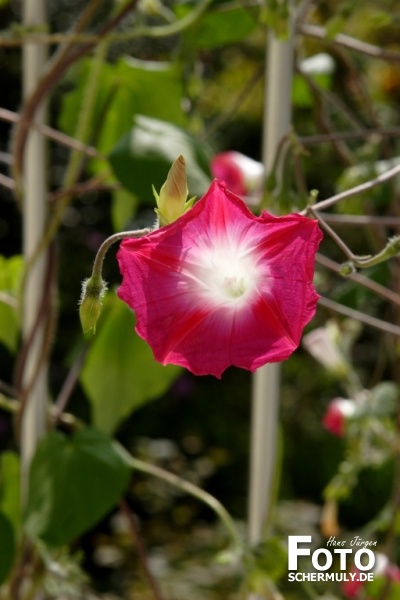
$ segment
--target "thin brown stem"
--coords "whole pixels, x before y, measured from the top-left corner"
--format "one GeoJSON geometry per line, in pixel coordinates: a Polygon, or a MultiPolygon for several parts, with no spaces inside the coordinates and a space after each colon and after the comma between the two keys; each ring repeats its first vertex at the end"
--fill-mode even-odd
{"type": "Polygon", "coordinates": [[[125,500],[121,500],[119,504],[122,512],[127,520],[131,536],[135,544],[140,564],[143,572],[150,586],[155,600],[165,600],[158,583],[151,570],[149,564],[146,551],[140,532],[136,517],[132,512],[125,500]]]}
{"type": "Polygon", "coordinates": [[[342,239],[325,221],[320,214],[314,211],[311,206],[308,211],[318,220],[319,225],[324,229],[342,251],[348,259],[352,261],[356,258],[352,251],[348,247],[342,239]]]}
{"type": "MultiPolygon", "coordinates": [[[[327,209],[335,204],[351,197],[369,190],[387,181],[396,176],[400,173],[400,164],[398,164],[392,168],[372,179],[366,182],[344,191],[329,198],[321,201],[313,205],[312,209],[315,211],[321,211],[327,209]]],[[[307,214],[309,207],[308,207],[299,214],[307,214]]]]}
{"type": "Polygon", "coordinates": [[[56,318],[56,310],[52,301],[53,297],[53,289],[55,274],[55,251],[54,244],[48,247],[47,255],[48,265],[45,272],[45,280],[43,283],[43,292],[36,319],[31,330],[24,341],[22,348],[17,359],[15,373],[15,386],[19,390],[20,404],[20,410],[17,416],[16,423],[16,428],[17,438],[19,435],[21,421],[30,393],[47,361],[53,341],[56,318]],[[43,320],[45,322],[43,338],[39,352],[33,375],[29,381],[23,383],[23,375],[26,363],[31,348],[43,320]]]}
{"type": "Polygon", "coordinates": [[[379,47],[344,34],[337,34],[334,38],[330,38],[327,33],[326,29],[320,26],[311,24],[303,24],[299,30],[302,34],[322,40],[328,44],[336,44],[369,56],[373,58],[379,59],[391,62],[400,62],[400,53],[395,51],[385,50],[379,47]]]}
{"type": "MultiPolygon", "coordinates": [[[[57,130],[46,125],[39,124],[32,121],[26,123],[29,128],[39,132],[47,138],[53,140],[59,144],[69,148],[83,153],[92,158],[96,158],[106,160],[106,156],[101,153],[95,148],[85,144],[57,130]]],[[[20,121],[21,117],[18,113],[2,108],[0,108],[0,120],[16,124],[20,121]]]]}
{"type": "Polygon", "coordinates": [[[55,202],[64,197],[77,197],[92,192],[106,192],[118,190],[121,186],[118,184],[103,184],[100,180],[100,178],[96,176],[85,182],[78,183],[68,188],[62,188],[53,192],[47,196],[50,202],[55,202]]]}
{"type": "MultiPolygon", "coordinates": [[[[345,278],[356,283],[370,290],[386,300],[397,306],[400,306],[400,295],[369,278],[359,273],[352,273],[345,278]]],[[[340,274],[342,265],[319,253],[316,253],[316,262],[322,266],[340,274]]]]}
{"type": "Polygon", "coordinates": [[[74,390],[81,372],[88,349],[86,345],[81,349],[68,373],[63,385],[54,404],[53,416],[53,421],[55,425],[59,422],[67,406],[73,391],[74,390]]]}
{"type": "Polygon", "coordinates": [[[16,187],[15,181],[11,178],[5,175],[0,173],[0,185],[4,187],[13,191],[15,191],[16,187]]]}
{"type": "MultiPolygon", "coordinates": [[[[351,226],[358,225],[356,226],[386,227],[392,227],[390,228],[400,227],[400,217],[388,216],[364,215],[350,215],[342,214],[324,213],[324,222],[335,224],[342,226],[351,226]]],[[[314,212],[318,215],[317,211],[314,212]]]]}
{"type": "Polygon", "coordinates": [[[331,311],[336,312],[350,318],[363,323],[378,330],[400,337],[400,326],[395,325],[346,306],[325,297],[320,297],[319,301],[319,305],[331,311]]]}
{"type": "Polygon", "coordinates": [[[231,121],[241,106],[249,96],[262,77],[264,72],[264,66],[256,69],[250,78],[245,84],[244,86],[234,98],[230,106],[222,113],[215,118],[210,124],[203,135],[204,139],[209,139],[217,132],[222,130],[225,124],[231,121]]]}
{"type": "Polygon", "coordinates": [[[376,136],[389,137],[395,137],[400,135],[400,127],[380,127],[361,129],[363,130],[334,132],[326,134],[319,134],[308,136],[299,136],[298,141],[301,145],[306,146],[327,143],[334,141],[351,141],[361,139],[370,139],[376,136]]]}
{"type": "MultiPolygon", "coordinates": [[[[95,42],[90,42],[78,48],[62,55],[60,60],[53,62],[49,71],[44,74],[35,91],[28,100],[23,108],[20,119],[16,127],[14,136],[13,153],[13,165],[14,179],[19,183],[22,170],[24,149],[29,128],[29,123],[34,120],[35,112],[46,96],[71,65],[91,51],[95,45],[95,42]]],[[[132,0],[126,4],[122,10],[102,27],[99,33],[99,37],[105,37],[135,6],[138,0],[132,0]]]]}

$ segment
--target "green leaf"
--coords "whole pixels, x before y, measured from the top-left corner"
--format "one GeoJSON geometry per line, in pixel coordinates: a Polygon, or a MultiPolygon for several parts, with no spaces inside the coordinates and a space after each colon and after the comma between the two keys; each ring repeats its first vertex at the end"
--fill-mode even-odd
{"type": "Polygon", "coordinates": [[[8,258],[0,256],[0,342],[4,344],[11,352],[15,351],[17,344],[20,327],[20,321],[18,307],[18,298],[23,266],[23,261],[21,256],[15,256],[8,258]]]}
{"type": "Polygon", "coordinates": [[[120,232],[127,228],[129,221],[133,220],[136,210],[138,202],[137,198],[124,187],[113,192],[111,208],[111,216],[114,232],[120,232]]]}
{"type": "Polygon", "coordinates": [[[20,527],[20,461],[17,453],[10,451],[5,451],[0,456],[0,510],[10,521],[13,525],[16,532],[20,527]]]}
{"type": "Polygon", "coordinates": [[[300,73],[295,74],[293,84],[292,98],[294,104],[302,108],[311,108],[314,104],[314,97],[307,82],[303,77],[303,73],[312,79],[319,88],[326,90],[330,88],[332,83],[332,75],[334,71],[334,62],[331,56],[325,53],[320,53],[311,56],[300,63],[300,73]]]}
{"type": "Polygon", "coordinates": [[[141,198],[153,200],[152,184],[158,191],[165,181],[168,172],[173,162],[179,155],[183,155],[186,161],[189,190],[190,195],[202,195],[206,190],[210,182],[208,149],[184,130],[170,123],[140,115],[136,115],[134,122],[134,128],[120,140],[109,156],[110,163],[117,178],[127,189],[141,198]]]}
{"type": "Polygon", "coordinates": [[[105,433],[92,429],[79,430],[70,437],[58,431],[53,431],[40,442],[32,462],[29,483],[29,496],[25,524],[26,530],[32,537],[41,539],[51,546],[60,546],[70,542],[89,529],[112,509],[127,487],[131,469],[116,445],[105,433]]]}
{"type": "Polygon", "coordinates": [[[395,580],[394,578],[391,578],[390,587],[387,584],[387,577],[381,576],[379,574],[375,574],[372,582],[366,582],[365,586],[366,592],[369,598],[373,598],[377,599],[381,598],[385,598],[385,600],[398,600],[400,597],[400,582],[395,580]]]}
{"type": "Polygon", "coordinates": [[[103,318],[88,355],[81,376],[81,382],[91,404],[94,423],[98,428],[108,432],[114,431],[121,421],[137,408],[162,395],[166,391],[181,372],[181,368],[174,366],[163,366],[155,361],[150,348],[134,331],[134,320],[131,312],[114,294],[108,294],[105,305],[106,318],[103,318]]]}
{"type": "Polygon", "coordinates": [[[10,571],[14,561],[15,551],[15,538],[12,526],[10,522],[2,512],[0,512],[0,539],[1,543],[0,562],[0,584],[2,584],[6,579],[10,571]]]}
{"type": "Polygon", "coordinates": [[[262,23],[272,29],[277,37],[282,40],[286,40],[289,35],[289,28],[290,8],[288,0],[263,0],[261,18],[262,23]]]}
{"type": "MultiPolygon", "coordinates": [[[[180,126],[186,126],[187,118],[182,108],[183,89],[181,76],[177,66],[167,62],[142,61],[128,57],[122,57],[114,65],[104,63],[99,70],[99,92],[97,96],[94,111],[90,114],[91,126],[96,146],[102,153],[107,154],[122,136],[131,129],[134,116],[138,113],[168,121],[180,126]]],[[[88,60],[83,62],[75,72],[77,83],[73,91],[64,96],[59,125],[68,135],[74,135],[76,124],[76,115],[80,112],[84,99],[87,80],[93,61],[88,60]]],[[[104,160],[91,160],[91,170],[95,172],[104,172],[104,160]]]]}
{"type": "Polygon", "coordinates": [[[254,551],[253,558],[255,562],[256,570],[265,576],[267,574],[271,580],[276,581],[284,574],[287,568],[287,550],[281,540],[277,537],[271,537],[258,545],[254,551]]]}
{"type": "MultiPolygon", "coordinates": [[[[61,109],[58,120],[58,124],[60,129],[69,135],[74,136],[77,123],[77,115],[79,115],[84,99],[86,87],[89,77],[90,72],[94,64],[94,60],[82,60],[78,64],[72,71],[71,76],[75,85],[70,92],[63,94],[61,102],[61,109]]],[[[96,122],[97,124],[103,109],[110,97],[111,91],[115,91],[112,87],[112,69],[111,65],[104,62],[98,70],[98,88],[93,111],[87,116],[90,120],[90,130],[94,131],[96,122]]]]}
{"type": "MultiPolygon", "coordinates": [[[[374,210],[388,206],[392,200],[393,193],[399,193],[400,189],[400,176],[398,175],[387,182],[385,182],[365,192],[356,195],[336,205],[337,212],[345,212],[349,214],[365,214],[370,205],[374,210]]],[[[354,187],[380,175],[400,164],[400,159],[396,158],[395,159],[366,162],[362,162],[345,169],[337,181],[337,191],[340,192],[354,187]]]]}
{"type": "Polygon", "coordinates": [[[390,381],[382,381],[372,388],[365,404],[369,414],[382,418],[382,417],[395,414],[398,405],[399,395],[399,389],[398,385],[390,381]]]}
{"type": "Polygon", "coordinates": [[[219,5],[214,11],[206,13],[198,23],[194,32],[190,29],[188,33],[191,37],[191,44],[200,49],[211,49],[224,46],[238,42],[251,33],[258,26],[258,16],[246,8],[219,5]]]}

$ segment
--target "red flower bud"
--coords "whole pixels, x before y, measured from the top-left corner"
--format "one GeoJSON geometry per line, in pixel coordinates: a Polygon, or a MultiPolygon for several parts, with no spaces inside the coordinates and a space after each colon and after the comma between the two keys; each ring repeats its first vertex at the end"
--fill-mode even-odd
{"type": "Polygon", "coordinates": [[[343,437],[345,433],[346,425],[349,418],[351,418],[354,413],[356,408],[353,400],[338,398],[334,398],[329,404],[323,417],[322,421],[325,428],[330,433],[339,437],[343,437]]]}
{"type": "Polygon", "coordinates": [[[263,164],[250,158],[245,155],[235,151],[226,151],[215,155],[211,162],[211,173],[217,178],[226,183],[228,189],[239,196],[249,204],[256,204],[261,200],[264,175],[264,168],[263,164]]]}

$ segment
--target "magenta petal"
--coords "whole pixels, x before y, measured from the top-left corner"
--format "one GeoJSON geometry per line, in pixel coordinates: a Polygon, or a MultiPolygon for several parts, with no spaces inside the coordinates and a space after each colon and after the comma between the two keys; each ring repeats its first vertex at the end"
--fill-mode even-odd
{"type": "Polygon", "coordinates": [[[141,238],[122,241],[118,256],[123,281],[117,295],[135,311],[137,319],[136,332],[149,343],[157,360],[164,364],[170,363],[184,366],[197,375],[212,374],[218,377],[229,365],[254,370],[264,364],[287,359],[299,344],[303,328],[314,315],[318,298],[312,284],[315,253],[322,236],[316,222],[296,214],[278,218],[265,213],[256,218],[240,199],[230,192],[219,181],[214,181],[206,194],[191,210],[176,221],[141,238]]]}

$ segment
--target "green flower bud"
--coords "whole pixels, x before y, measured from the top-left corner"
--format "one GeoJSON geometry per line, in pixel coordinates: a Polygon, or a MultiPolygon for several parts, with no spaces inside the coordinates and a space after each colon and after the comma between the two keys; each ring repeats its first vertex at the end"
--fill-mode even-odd
{"type": "Polygon", "coordinates": [[[179,156],[172,165],[166,180],[161,189],[159,194],[153,189],[157,204],[155,211],[159,219],[161,227],[170,223],[176,220],[186,212],[194,204],[194,198],[186,201],[188,194],[185,160],[183,156],[179,156]]]}
{"type": "Polygon", "coordinates": [[[352,261],[348,261],[346,262],[341,264],[339,272],[340,275],[344,277],[348,277],[356,272],[356,269],[353,262],[352,261]]]}
{"type": "Polygon", "coordinates": [[[107,287],[102,278],[92,276],[92,277],[83,281],[79,313],[83,332],[86,333],[91,330],[95,333],[97,321],[100,315],[102,308],[102,300],[106,291],[107,287]]]}

